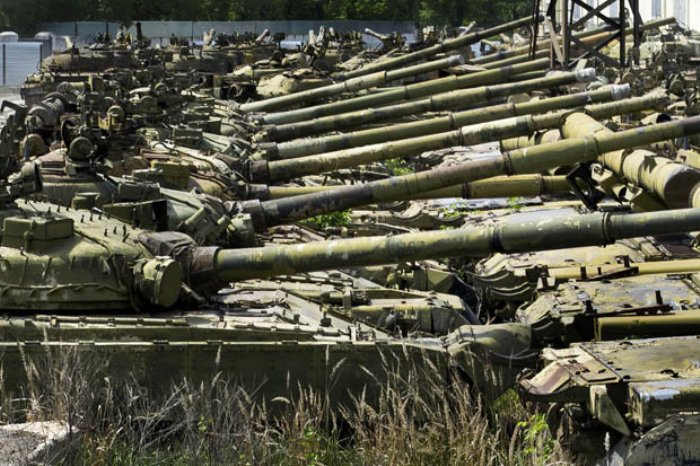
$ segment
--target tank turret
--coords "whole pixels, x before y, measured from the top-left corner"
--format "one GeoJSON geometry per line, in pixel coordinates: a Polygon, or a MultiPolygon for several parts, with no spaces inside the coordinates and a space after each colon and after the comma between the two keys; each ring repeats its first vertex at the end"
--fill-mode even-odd
{"type": "Polygon", "coordinates": [[[697,336],[693,336],[623,340],[577,344],[565,349],[546,351],[543,356],[546,366],[539,373],[523,378],[518,385],[521,398],[547,407],[547,421],[552,431],[559,432],[566,438],[565,447],[583,462],[590,462],[639,466],[649,464],[672,464],[680,458],[687,463],[697,463],[700,459],[696,448],[700,421],[696,408],[699,401],[699,371],[695,362],[700,356],[700,347],[697,336]]]}
{"type": "MultiPolygon", "coordinates": [[[[34,198],[68,207],[87,209],[95,209],[133,226],[160,231],[173,230],[187,233],[199,244],[234,245],[238,246],[254,244],[253,233],[235,213],[231,213],[222,199],[202,192],[200,185],[190,183],[190,166],[159,162],[151,169],[133,170],[129,176],[112,177],[96,172],[93,165],[85,160],[76,159],[74,145],[67,151],[59,149],[37,158],[35,163],[39,166],[44,188],[34,198]]],[[[89,141],[85,141],[88,152],[93,147],[89,141]]]]}

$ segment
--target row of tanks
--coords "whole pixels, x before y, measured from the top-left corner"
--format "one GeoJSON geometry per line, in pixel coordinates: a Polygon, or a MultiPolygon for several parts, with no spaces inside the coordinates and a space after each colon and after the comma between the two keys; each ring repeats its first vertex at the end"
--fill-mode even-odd
{"type": "MultiPolygon", "coordinates": [[[[692,464],[697,461],[700,310],[699,252],[696,232],[700,230],[700,127],[692,38],[669,18],[647,22],[642,65],[633,69],[613,69],[593,58],[579,60],[575,70],[551,69],[549,37],[538,38],[533,58],[523,40],[534,17],[483,29],[472,25],[445,38],[427,29],[420,43],[407,45],[398,35],[377,35],[381,49],[357,51],[360,36],[345,37],[347,59],[321,61],[341,36],[331,29],[312,34],[297,59],[266,43],[269,33],[243,38],[206,33],[203,47],[190,59],[191,45],[174,38],[172,56],[150,47],[141,33],[89,49],[96,54],[124,52],[134,63],[74,69],[92,52],[74,49],[48,58],[41,74],[27,78],[24,106],[6,101],[0,136],[0,298],[3,364],[7,393],[22,392],[25,359],[55,347],[100,355],[113,378],[132,378],[155,395],[180,378],[204,382],[219,373],[251,388],[262,403],[289,396],[289,386],[313,387],[339,408],[361,392],[371,404],[393,372],[417,367],[419,376],[460,382],[491,402],[510,389],[546,412],[551,431],[581,464],[692,464]],[[270,62],[257,67],[231,57],[252,47],[270,62]],[[481,57],[470,51],[481,43],[481,57]]],[[[575,33],[581,42],[612,33],[604,28],[575,33]]]]}

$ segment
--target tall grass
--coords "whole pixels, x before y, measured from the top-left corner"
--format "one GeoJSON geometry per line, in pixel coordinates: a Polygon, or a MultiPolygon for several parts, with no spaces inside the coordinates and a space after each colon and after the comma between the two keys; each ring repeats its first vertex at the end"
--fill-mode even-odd
{"type": "Polygon", "coordinates": [[[520,405],[514,393],[508,393],[488,408],[461,382],[444,383],[442,376],[418,377],[408,369],[396,369],[389,373],[376,403],[367,403],[365,393],[356,393],[346,405],[338,406],[327,395],[307,387],[289,386],[289,397],[265,401],[257,399],[254,390],[234,385],[221,375],[205,383],[195,384],[186,380],[169,388],[164,396],[152,397],[133,380],[111,380],[106,363],[72,348],[52,348],[35,357],[23,356],[27,382],[18,394],[2,389],[0,419],[4,422],[63,420],[79,432],[79,446],[63,453],[63,464],[120,465],[215,465],[223,464],[340,465],[520,465],[569,464],[549,434],[541,416],[520,405]]]}

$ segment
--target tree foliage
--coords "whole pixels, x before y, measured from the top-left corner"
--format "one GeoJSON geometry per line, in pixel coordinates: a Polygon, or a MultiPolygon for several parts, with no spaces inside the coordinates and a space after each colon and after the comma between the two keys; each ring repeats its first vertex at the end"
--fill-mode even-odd
{"type": "Polygon", "coordinates": [[[35,33],[42,21],[109,21],[129,23],[135,20],[271,20],[298,19],[319,20],[342,19],[371,20],[412,20],[419,24],[449,25],[456,26],[475,20],[482,25],[493,25],[527,14],[532,0],[254,0],[26,0],[1,0],[0,5],[0,27],[24,33],[35,33]]]}

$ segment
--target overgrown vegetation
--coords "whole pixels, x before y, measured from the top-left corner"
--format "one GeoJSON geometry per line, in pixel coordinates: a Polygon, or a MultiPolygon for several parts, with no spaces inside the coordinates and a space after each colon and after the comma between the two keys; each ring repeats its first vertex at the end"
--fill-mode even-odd
{"type": "Polygon", "coordinates": [[[500,0],[478,1],[448,0],[259,0],[254,2],[246,0],[35,0],[30,2],[22,0],[3,0],[0,4],[0,30],[12,29],[22,33],[36,33],[41,21],[111,21],[128,23],[137,20],[278,20],[289,19],[312,20],[350,19],[367,20],[413,20],[420,24],[449,25],[457,26],[475,19],[482,25],[493,25],[530,14],[531,5],[530,0],[500,0]]]}
{"type": "Polygon", "coordinates": [[[414,173],[414,171],[404,158],[392,158],[384,161],[384,165],[391,171],[393,176],[400,176],[409,174],[414,173]]]}
{"type": "Polygon", "coordinates": [[[316,227],[321,229],[331,227],[345,227],[350,226],[352,219],[351,214],[349,210],[342,211],[337,211],[326,214],[322,214],[300,221],[300,223],[316,227]]]}
{"type": "Polygon", "coordinates": [[[522,198],[516,196],[507,198],[507,204],[509,209],[511,209],[515,211],[521,211],[523,206],[522,202],[522,198]]]}
{"type": "Polygon", "coordinates": [[[46,420],[64,420],[79,430],[80,443],[63,457],[64,464],[119,465],[217,465],[221,464],[338,465],[542,465],[563,462],[563,456],[549,435],[541,416],[522,407],[510,391],[487,410],[461,382],[447,387],[438,373],[416,391],[414,375],[403,371],[392,372],[382,387],[378,402],[370,406],[359,393],[350,404],[332,409],[328,395],[309,388],[290,389],[290,397],[267,404],[255,399],[252,392],[230,383],[221,375],[206,383],[196,384],[186,381],[165,390],[166,396],[156,400],[133,381],[118,381],[108,377],[105,361],[81,355],[72,346],[49,351],[37,358],[24,357],[28,380],[20,397],[11,398],[4,386],[1,413],[3,421],[46,420]]]}

